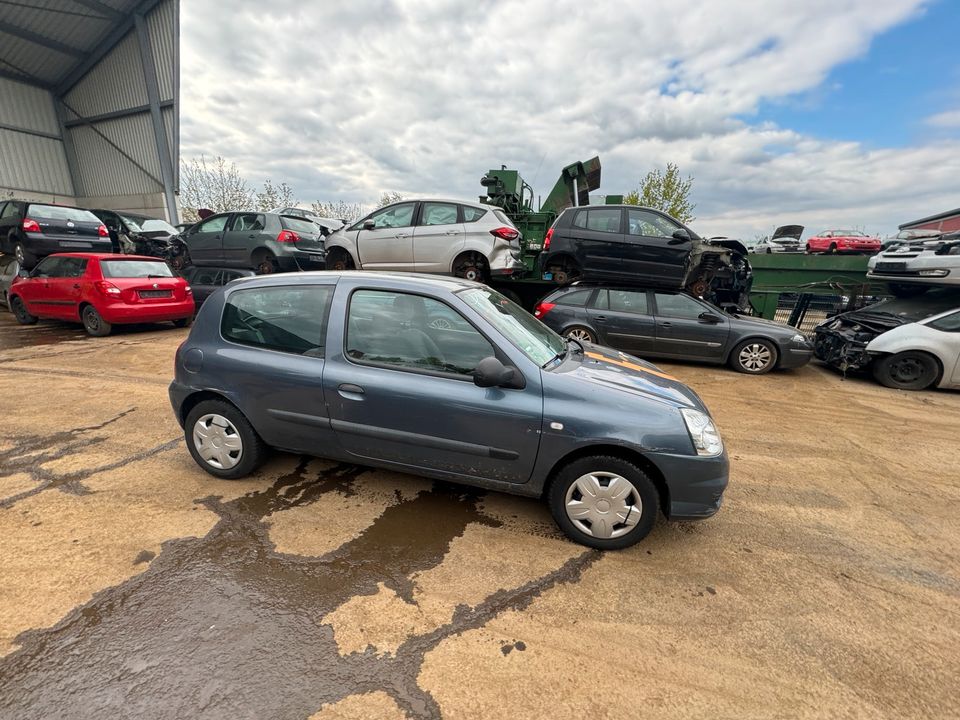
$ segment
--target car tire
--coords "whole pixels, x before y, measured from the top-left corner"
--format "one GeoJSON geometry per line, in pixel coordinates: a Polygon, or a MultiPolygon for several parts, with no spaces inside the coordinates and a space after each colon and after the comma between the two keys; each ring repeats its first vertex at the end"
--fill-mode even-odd
{"type": "Polygon", "coordinates": [[[454,276],[460,278],[469,280],[474,282],[485,283],[489,280],[489,266],[485,257],[481,254],[477,252],[468,252],[457,257],[454,261],[451,269],[454,276]]]}
{"type": "Polygon", "coordinates": [[[938,361],[932,356],[924,352],[916,351],[906,351],[885,356],[873,362],[873,375],[878,382],[889,388],[914,391],[923,390],[936,383],[940,376],[941,371],[938,361]]]}
{"type": "Polygon", "coordinates": [[[827,253],[830,254],[837,254],[838,250],[837,245],[835,244],[831,244],[828,249],[827,253]]]}
{"type": "Polygon", "coordinates": [[[597,342],[595,334],[588,328],[578,325],[567,327],[562,334],[566,337],[594,344],[597,342]]]}
{"type": "Polygon", "coordinates": [[[185,440],[189,452],[200,467],[213,476],[223,479],[238,479],[250,474],[264,461],[268,448],[242,413],[233,405],[221,400],[207,400],[201,402],[189,412],[184,425],[185,440]]]}
{"type": "Polygon", "coordinates": [[[97,310],[91,305],[85,305],[81,312],[81,318],[84,328],[89,335],[96,337],[101,337],[109,335],[112,330],[112,325],[104,320],[97,310]]]}
{"type": "Polygon", "coordinates": [[[812,250],[810,245],[808,243],[805,247],[805,254],[812,254],[813,251],[812,250]]]}
{"type": "Polygon", "coordinates": [[[13,254],[22,269],[31,270],[37,263],[37,258],[25,248],[22,242],[15,241],[13,245],[13,254]]]}
{"type": "Polygon", "coordinates": [[[567,537],[580,544],[603,550],[622,549],[635,544],[647,536],[654,526],[660,505],[659,493],[648,475],[633,463],[613,456],[589,456],[572,461],[556,475],[549,489],[548,502],[555,521],[567,537]]]}
{"type": "Polygon", "coordinates": [[[911,283],[888,283],[891,292],[898,298],[910,298],[919,296],[925,293],[930,288],[927,285],[911,283]]]}
{"type": "Polygon", "coordinates": [[[349,253],[341,248],[334,248],[329,251],[326,260],[326,269],[329,271],[346,271],[355,269],[355,264],[349,253]]]}
{"type": "Polygon", "coordinates": [[[193,321],[193,317],[189,317],[187,318],[182,318],[172,321],[176,328],[186,328],[191,326],[193,321]]]}
{"type": "Polygon", "coordinates": [[[770,372],[776,365],[778,358],[778,351],[775,344],[768,340],[760,338],[744,340],[734,348],[729,357],[729,363],[734,370],[745,374],[760,375],[770,372]]]}
{"type": "Polygon", "coordinates": [[[10,303],[11,310],[13,313],[17,322],[22,325],[31,325],[37,323],[38,317],[29,313],[23,301],[19,296],[15,296],[10,303]]]}
{"type": "Polygon", "coordinates": [[[279,265],[276,257],[271,252],[265,252],[254,259],[254,269],[258,275],[272,274],[279,271],[279,265]]]}

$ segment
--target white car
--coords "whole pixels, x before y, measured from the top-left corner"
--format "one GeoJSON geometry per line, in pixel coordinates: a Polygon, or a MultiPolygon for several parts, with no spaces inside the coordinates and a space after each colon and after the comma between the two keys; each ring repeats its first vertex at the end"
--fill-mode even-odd
{"type": "Polygon", "coordinates": [[[960,232],[944,236],[938,241],[918,241],[910,244],[898,246],[874,256],[868,262],[867,278],[887,281],[895,295],[904,296],[922,293],[927,285],[960,285],[960,232]]]}
{"type": "Polygon", "coordinates": [[[796,225],[785,225],[777,228],[771,237],[765,238],[750,248],[750,252],[759,254],[761,253],[766,254],[786,252],[800,252],[802,248],[800,246],[800,238],[804,230],[804,226],[796,225]]]}
{"type": "Polygon", "coordinates": [[[960,309],[953,309],[920,321],[902,325],[879,335],[867,344],[866,352],[873,357],[872,368],[874,376],[884,386],[901,389],[922,389],[932,387],[960,389],[960,309]]]}

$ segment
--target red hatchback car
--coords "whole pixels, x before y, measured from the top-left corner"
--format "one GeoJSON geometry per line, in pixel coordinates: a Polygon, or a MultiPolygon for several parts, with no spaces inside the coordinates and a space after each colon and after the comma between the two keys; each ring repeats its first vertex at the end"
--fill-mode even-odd
{"type": "Polygon", "coordinates": [[[853,253],[875,253],[881,250],[881,242],[879,238],[869,236],[858,231],[848,230],[828,230],[806,239],[806,253],[836,253],[840,252],[853,253]]]}
{"type": "Polygon", "coordinates": [[[180,328],[189,325],[195,309],[191,288],[184,279],[175,275],[164,261],[153,257],[116,254],[82,253],[61,253],[48,256],[39,262],[29,274],[23,273],[14,280],[9,291],[10,306],[19,324],[34,324],[39,317],[81,322],[91,336],[109,335],[113,324],[126,324],[171,321],[180,328]]]}

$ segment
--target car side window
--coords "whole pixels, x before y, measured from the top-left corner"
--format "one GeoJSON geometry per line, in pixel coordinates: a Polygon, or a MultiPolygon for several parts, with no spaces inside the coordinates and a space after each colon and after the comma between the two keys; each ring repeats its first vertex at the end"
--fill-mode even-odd
{"type": "Polygon", "coordinates": [[[51,256],[43,259],[33,270],[32,275],[36,277],[61,277],[61,267],[63,258],[51,256]]]}
{"type": "Polygon", "coordinates": [[[960,311],[959,311],[943,317],[942,317],[935,321],[928,323],[928,326],[935,329],[947,332],[960,332],[960,311]]]}
{"type": "Polygon", "coordinates": [[[348,326],[345,347],[346,355],[354,361],[400,369],[430,372],[469,377],[481,359],[495,354],[492,344],[455,310],[439,300],[401,292],[372,290],[356,290],[351,297],[348,312],[348,326]]]}
{"type": "Polygon", "coordinates": [[[424,202],[422,206],[420,225],[425,226],[453,224],[457,223],[457,204],[429,202],[424,202]]]}
{"type": "Polygon", "coordinates": [[[192,275],[190,280],[191,284],[202,285],[215,285],[217,280],[218,270],[206,268],[196,268],[192,275]]]}
{"type": "Polygon", "coordinates": [[[323,357],[328,313],[334,285],[312,285],[308,286],[279,286],[252,288],[232,292],[226,299],[221,322],[221,333],[224,338],[235,343],[283,352],[314,357],[323,357]]]}
{"type": "Polygon", "coordinates": [[[0,207],[0,219],[5,219],[14,216],[16,213],[16,205],[12,202],[7,202],[9,203],[4,203],[2,207],[0,207]]]}
{"type": "Polygon", "coordinates": [[[702,313],[708,310],[691,298],[682,294],[676,294],[656,293],[657,316],[678,318],[683,319],[697,319],[702,313]]]}
{"type": "Polygon", "coordinates": [[[84,274],[88,261],[84,258],[62,258],[58,271],[58,276],[68,278],[79,278],[84,274]]]}
{"type": "Polygon", "coordinates": [[[234,220],[231,230],[235,232],[240,231],[248,231],[252,232],[264,230],[265,224],[263,215],[244,213],[234,215],[234,220]]]}
{"type": "Polygon", "coordinates": [[[647,295],[645,291],[632,291],[611,289],[609,291],[609,310],[614,311],[641,314],[647,314],[648,310],[647,295]]]}
{"type": "Polygon", "coordinates": [[[592,288],[585,290],[579,290],[562,295],[554,300],[555,304],[569,306],[574,306],[581,307],[585,306],[592,292],[592,288]]]}
{"type": "Polygon", "coordinates": [[[195,226],[191,234],[211,232],[219,232],[223,230],[230,216],[228,215],[220,215],[208,219],[195,226]]]}
{"type": "Polygon", "coordinates": [[[643,210],[628,209],[628,234],[639,236],[670,238],[676,230],[681,229],[681,225],[658,214],[643,210]]]}
{"type": "Polygon", "coordinates": [[[409,202],[387,207],[371,215],[369,219],[373,220],[375,228],[379,229],[384,228],[392,228],[407,227],[412,225],[415,206],[415,202],[409,202]]]}
{"type": "Polygon", "coordinates": [[[460,206],[463,214],[464,222],[469,223],[475,222],[486,214],[486,210],[467,206],[460,206]]]}
{"type": "Polygon", "coordinates": [[[604,232],[619,233],[621,221],[621,208],[596,208],[594,209],[587,209],[578,211],[573,221],[574,226],[593,231],[604,232]]]}

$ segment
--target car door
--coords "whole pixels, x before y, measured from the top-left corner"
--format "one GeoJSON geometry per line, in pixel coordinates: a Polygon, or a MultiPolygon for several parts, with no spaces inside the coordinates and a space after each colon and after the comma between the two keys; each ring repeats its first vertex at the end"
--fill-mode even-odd
{"type": "Polygon", "coordinates": [[[446,273],[451,271],[453,259],[465,243],[466,233],[458,205],[454,203],[423,201],[421,205],[417,224],[414,230],[413,244],[415,269],[419,272],[446,273]]]}
{"type": "Polygon", "coordinates": [[[47,256],[36,265],[31,272],[29,278],[17,284],[17,292],[26,304],[28,311],[32,314],[44,317],[60,317],[60,309],[55,300],[51,303],[51,281],[55,282],[60,274],[60,268],[63,258],[59,256],[47,256]]]}
{"type": "Polygon", "coordinates": [[[218,268],[210,267],[193,267],[185,278],[192,289],[195,303],[199,306],[219,287],[223,284],[221,278],[224,272],[218,268]]]}
{"type": "MultiPolygon", "coordinates": [[[[345,324],[344,347],[329,347],[324,385],[334,431],[346,453],[360,460],[371,460],[403,469],[432,471],[453,478],[486,478],[522,484],[529,479],[537,455],[542,417],[542,395],[539,376],[527,378],[524,389],[482,388],[473,383],[471,373],[482,358],[499,354],[491,341],[453,307],[437,299],[391,290],[339,287],[337,293],[349,293],[345,318],[331,319],[330,334],[339,340],[345,324]]],[[[342,307],[347,298],[337,297],[336,306],[342,307]]]]}
{"type": "Polygon", "coordinates": [[[203,221],[194,225],[184,237],[189,250],[191,260],[200,264],[222,264],[223,240],[224,232],[231,215],[230,212],[210,217],[203,221]]]}
{"type": "Polygon", "coordinates": [[[61,257],[48,278],[45,287],[45,300],[50,306],[52,316],[69,320],[79,320],[79,305],[82,293],[82,279],[88,262],[86,258],[72,257],[61,257]]]}
{"type": "Polygon", "coordinates": [[[656,292],[654,310],[656,325],[656,341],[658,352],[675,357],[721,361],[730,333],[730,324],[720,311],[685,294],[656,292]],[[716,319],[700,318],[706,313],[716,319]]]}
{"type": "Polygon", "coordinates": [[[960,388],[960,311],[948,314],[926,323],[928,327],[938,331],[933,337],[935,343],[941,350],[939,354],[943,366],[944,384],[960,388]]]}
{"type": "Polygon", "coordinates": [[[596,208],[585,208],[575,212],[567,231],[570,235],[573,256],[585,276],[597,275],[618,278],[627,276],[622,260],[622,254],[624,250],[624,238],[622,228],[622,209],[618,207],[598,207],[596,208]]]}
{"type": "Polygon", "coordinates": [[[637,279],[663,285],[681,287],[692,245],[692,240],[673,237],[675,232],[685,228],[665,215],[646,209],[630,209],[626,210],[627,216],[626,239],[628,247],[624,254],[624,265],[637,279]]]}
{"type": "Polygon", "coordinates": [[[656,351],[655,334],[655,324],[646,290],[599,288],[586,312],[591,322],[598,332],[600,343],[625,352],[640,356],[652,354],[656,351]]]}
{"type": "Polygon", "coordinates": [[[402,270],[411,271],[415,269],[413,242],[416,202],[404,202],[384,207],[365,219],[373,222],[373,229],[365,229],[362,223],[357,231],[357,246],[361,267],[370,270],[402,270]]]}
{"type": "Polygon", "coordinates": [[[262,245],[261,236],[266,227],[266,220],[264,215],[256,213],[235,213],[230,223],[225,229],[223,236],[223,250],[221,256],[225,262],[231,265],[246,266],[250,263],[253,250],[262,245]]]}

